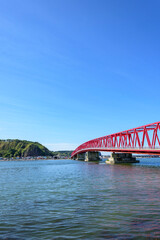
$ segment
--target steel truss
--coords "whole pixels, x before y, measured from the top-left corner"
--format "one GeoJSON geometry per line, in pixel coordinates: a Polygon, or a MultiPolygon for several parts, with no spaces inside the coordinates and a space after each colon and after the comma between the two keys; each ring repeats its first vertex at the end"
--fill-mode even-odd
{"type": "Polygon", "coordinates": [[[73,157],[79,153],[90,151],[97,151],[118,152],[138,153],[147,154],[153,154],[160,155],[160,141],[159,137],[160,131],[160,121],[158,122],[131,129],[113,134],[94,139],[86,142],[82,144],[74,150],[71,156],[72,157],[73,157]]]}

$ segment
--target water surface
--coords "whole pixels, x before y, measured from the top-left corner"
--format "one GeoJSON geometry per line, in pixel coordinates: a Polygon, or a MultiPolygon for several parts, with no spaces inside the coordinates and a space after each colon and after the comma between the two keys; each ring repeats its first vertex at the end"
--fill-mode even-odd
{"type": "Polygon", "coordinates": [[[132,165],[109,165],[102,163],[98,164],[94,163],[89,163],[71,160],[53,160],[0,162],[0,239],[62,239],[160,239],[160,158],[140,159],[141,163],[132,165]]]}

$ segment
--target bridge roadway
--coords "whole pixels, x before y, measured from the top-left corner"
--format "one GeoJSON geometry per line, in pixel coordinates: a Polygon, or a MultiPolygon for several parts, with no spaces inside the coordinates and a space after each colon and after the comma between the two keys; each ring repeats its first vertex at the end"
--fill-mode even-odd
{"type": "Polygon", "coordinates": [[[74,150],[71,156],[73,158],[78,154],[82,153],[91,152],[100,152],[102,151],[118,153],[128,153],[141,154],[156,155],[160,155],[160,121],[154,123],[131,129],[113,134],[98,138],[89,141],[82,144],[74,150]]]}
{"type": "Polygon", "coordinates": [[[160,155],[160,148],[151,149],[149,148],[85,148],[87,149],[82,149],[76,152],[76,154],[86,152],[92,151],[91,152],[97,151],[102,152],[100,151],[111,152],[127,153],[141,154],[156,155],[160,155]]]}

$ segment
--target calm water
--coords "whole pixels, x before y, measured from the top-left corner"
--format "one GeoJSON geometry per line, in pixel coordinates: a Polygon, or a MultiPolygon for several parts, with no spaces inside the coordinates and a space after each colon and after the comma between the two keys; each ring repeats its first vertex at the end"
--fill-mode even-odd
{"type": "Polygon", "coordinates": [[[136,165],[113,165],[89,163],[70,160],[55,160],[0,162],[0,239],[62,239],[160,239],[160,159],[141,159],[141,163],[136,165]]]}

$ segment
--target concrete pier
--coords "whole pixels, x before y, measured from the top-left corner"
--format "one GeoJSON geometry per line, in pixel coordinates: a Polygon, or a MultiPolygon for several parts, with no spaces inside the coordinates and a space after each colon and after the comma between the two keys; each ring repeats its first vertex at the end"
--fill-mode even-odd
{"type": "Polygon", "coordinates": [[[86,153],[85,152],[83,153],[79,153],[76,155],[76,159],[75,160],[85,161],[85,157],[86,153]]]}
{"type": "Polygon", "coordinates": [[[85,161],[100,161],[101,160],[100,157],[100,153],[98,152],[86,152],[85,159],[85,161]]]}
{"type": "Polygon", "coordinates": [[[111,155],[106,162],[108,164],[116,164],[131,163],[139,163],[138,159],[137,161],[136,158],[137,157],[133,157],[132,154],[128,153],[112,153],[111,155]]]}
{"type": "Polygon", "coordinates": [[[101,160],[100,157],[100,153],[98,152],[86,152],[82,153],[78,153],[73,159],[75,160],[86,161],[100,161],[101,160]]]}

